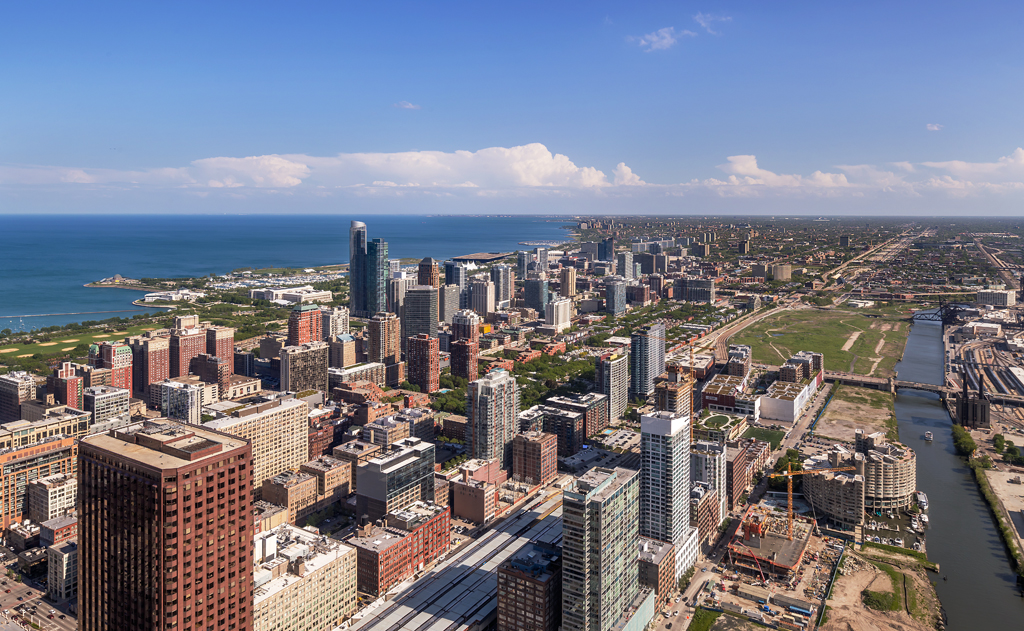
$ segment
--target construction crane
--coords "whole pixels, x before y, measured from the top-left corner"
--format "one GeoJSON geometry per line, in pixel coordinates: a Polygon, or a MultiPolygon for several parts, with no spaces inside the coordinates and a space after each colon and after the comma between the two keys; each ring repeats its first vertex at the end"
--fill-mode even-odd
{"type": "Polygon", "coordinates": [[[793,541],[793,477],[799,475],[821,473],[850,471],[855,470],[855,467],[849,467],[792,471],[792,462],[787,462],[787,472],[781,473],[774,473],[769,476],[773,478],[782,477],[787,477],[787,483],[788,507],[787,513],[788,521],[788,539],[793,541]]]}

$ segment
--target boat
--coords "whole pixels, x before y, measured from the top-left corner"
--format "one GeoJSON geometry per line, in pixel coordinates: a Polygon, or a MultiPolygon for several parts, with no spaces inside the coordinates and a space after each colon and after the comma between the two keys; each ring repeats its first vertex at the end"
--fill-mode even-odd
{"type": "Polygon", "coordinates": [[[922,511],[928,511],[928,500],[926,494],[922,492],[918,491],[916,494],[916,498],[918,505],[922,511]]]}
{"type": "Polygon", "coordinates": [[[929,517],[926,515],[922,514],[919,518],[921,524],[926,527],[929,525],[929,517]]]}
{"type": "Polygon", "coordinates": [[[926,441],[930,442],[933,441],[934,436],[932,431],[926,431],[924,436],[926,441]]]}

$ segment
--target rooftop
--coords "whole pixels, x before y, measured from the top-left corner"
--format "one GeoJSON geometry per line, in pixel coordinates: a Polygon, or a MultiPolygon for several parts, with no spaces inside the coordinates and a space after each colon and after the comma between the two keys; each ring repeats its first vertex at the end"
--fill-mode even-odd
{"type": "Polygon", "coordinates": [[[263,601],[284,590],[287,586],[296,584],[303,579],[292,572],[297,568],[291,567],[291,561],[301,561],[304,567],[304,576],[316,575],[317,571],[342,557],[351,551],[351,547],[331,538],[286,524],[266,533],[260,533],[257,538],[273,536],[277,539],[277,554],[271,559],[255,566],[254,573],[254,604],[258,606],[263,601]],[[289,572],[282,572],[276,578],[272,577],[271,568],[285,562],[289,562],[289,572]]]}
{"type": "Polygon", "coordinates": [[[657,540],[645,537],[640,537],[639,556],[639,560],[649,563],[660,565],[670,553],[674,550],[674,546],[670,543],[657,540]]]}
{"type": "Polygon", "coordinates": [[[154,468],[167,469],[183,467],[195,461],[218,456],[225,451],[236,449],[248,444],[247,440],[212,431],[201,426],[185,425],[165,420],[141,422],[117,429],[107,434],[96,434],[82,439],[83,443],[117,454],[122,457],[154,468]]]}

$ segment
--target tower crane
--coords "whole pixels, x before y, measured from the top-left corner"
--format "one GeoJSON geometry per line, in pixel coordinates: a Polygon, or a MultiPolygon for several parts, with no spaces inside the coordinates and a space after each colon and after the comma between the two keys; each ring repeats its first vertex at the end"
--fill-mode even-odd
{"type": "Polygon", "coordinates": [[[774,473],[769,476],[773,478],[782,477],[787,477],[788,512],[787,512],[788,522],[788,539],[793,541],[793,477],[799,475],[819,473],[851,471],[856,467],[848,467],[794,471],[792,469],[792,462],[787,462],[787,471],[782,473],[774,473]]]}

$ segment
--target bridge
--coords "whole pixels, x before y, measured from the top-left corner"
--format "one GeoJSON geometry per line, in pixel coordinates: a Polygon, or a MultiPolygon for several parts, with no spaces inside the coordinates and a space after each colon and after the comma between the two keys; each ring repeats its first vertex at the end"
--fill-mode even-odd
{"type": "Polygon", "coordinates": [[[947,386],[886,378],[866,376],[850,373],[825,370],[824,380],[834,383],[869,388],[893,393],[900,389],[910,389],[931,392],[943,395],[948,394],[955,389],[947,386]]]}
{"type": "Polygon", "coordinates": [[[953,388],[945,386],[933,384],[897,380],[894,383],[896,390],[903,389],[908,389],[924,391],[936,393],[942,395],[948,394],[954,390],[953,388]]]}

